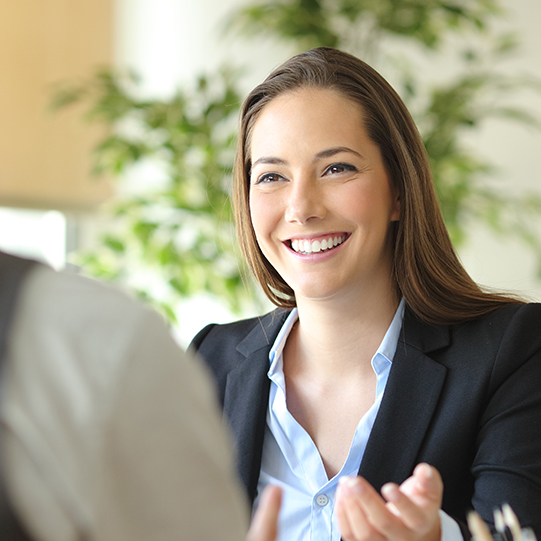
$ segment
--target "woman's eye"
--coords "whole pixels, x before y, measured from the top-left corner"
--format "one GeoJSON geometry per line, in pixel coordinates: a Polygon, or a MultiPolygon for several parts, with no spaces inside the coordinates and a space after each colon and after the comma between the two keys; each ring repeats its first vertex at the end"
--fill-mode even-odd
{"type": "Polygon", "coordinates": [[[351,172],[352,171],[357,171],[356,167],[350,164],[342,163],[331,164],[325,171],[324,174],[338,174],[343,173],[347,171],[351,172]]]}
{"type": "Polygon", "coordinates": [[[272,183],[281,180],[283,177],[275,173],[265,173],[257,178],[255,184],[268,183],[272,183]]]}

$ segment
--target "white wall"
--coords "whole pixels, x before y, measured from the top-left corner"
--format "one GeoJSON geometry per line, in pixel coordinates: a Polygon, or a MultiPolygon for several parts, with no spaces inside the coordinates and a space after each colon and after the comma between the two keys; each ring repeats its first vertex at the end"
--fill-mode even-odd
{"type": "Polygon", "coordinates": [[[48,264],[56,269],[62,269],[66,262],[66,245],[67,227],[65,215],[59,211],[52,210],[0,208],[0,249],[24,257],[33,258],[48,264]]]}
{"type": "MultiPolygon", "coordinates": [[[[530,253],[516,241],[496,239],[485,230],[475,229],[469,246],[461,253],[464,264],[477,282],[498,288],[519,290],[537,300],[541,300],[541,283],[535,276],[537,270],[534,259],[530,253]]],[[[475,143],[480,152],[487,156],[501,170],[496,180],[511,192],[518,192],[522,189],[534,190],[541,194],[541,168],[538,163],[541,152],[541,133],[506,122],[492,122],[475,143]]],[[[541,18],[541,2],[537,0],[506,0],[503,4],[507,6],[512,16],[508,21],[516,23],[522,44],[520,55],[507,63],[508,71],[517,74],[530,73],[541,79],[541,34],[538,29],[541,18]]],[[[521,105],[530,109],[541,121],[541,94],[536,95],[530,92],[520,95],[521,105]]],[[[536,222],[541,228],[541,221],[536,222]]]]}
{"type": "Polygon", "coordinates": [[[242,0],[116,0],[117,42],[116,51],[119,64],[134,67],[144,78],[146,91],[150,94],[166,96],[173,92],[177,85],[192,81],[195,74],[211,72],[228,61],[237,66],[249,66],[250,75],[247,79],[247,90],[262,80],[274,67],[291,55],[286,47],[278,48],[267,39],[244,41],[233,38],[223,32],[223,21],[233,8],[247,2],[242,0]]]}

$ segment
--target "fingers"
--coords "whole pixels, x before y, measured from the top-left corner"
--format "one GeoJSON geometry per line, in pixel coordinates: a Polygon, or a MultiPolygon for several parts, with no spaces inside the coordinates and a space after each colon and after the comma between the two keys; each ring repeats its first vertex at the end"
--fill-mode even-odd
{"type": "Polygon", "coordinates": [[[368,482],[360,477],[346,478],[340,482],[336,500],[337,504],[336,512],[341,534],[347,541],[368,539],[373,540],[386,538],[395,539],[417,539],[436,540],[440,538],[440,523],[439,512],[443,490],[443,485],[438,471],[426,464],[421,464],[415,470],[412,476],[400,486],[390,482],[382,488],[382,495],[378,494],[368,482]]]}
{"type": "Polygon", "coordinates": [[[348,494],[344,494],[344,489],[340,482],[336,494],[336,515],[341,536],[344,541],[350,541],[356,538],[352,525],[357,521],[361,524],[364,519],[366,521],[364,516],[355,517],[355,511],[351,509],[353,501],[348,494]]]}
{"type": "Polygon", "coordinates": [[[246,539],[246,541],[275,541],[277,534],[277,524],[279,512],[281,504],[282,492],[278,486],[272,485],[268,485],[264,490],[261,495],[257,509],[253,517],[246,539]]]}
{"type": "Polygon", "coordinates": [[[473,538],[479,541],[492,541],[493,537],[491,531],[479,515],[475,511],[471,511],[467,517],[468,526],[473,538]]]}
{"type": "Polygon", "coordinates": [[[363,478],[355,477],[341,482],[337,492],[336,507],[336,513],[341,536],[346,541],[375,541],[387,539],[408,539],[406,528],[401,522],[400,518],[391,512],[386,506],[385,502],[363,478]]]}
{"type": "Polygon", "coordinates": [[[415,504],[423,508],[427,508],[436,506],[439,509],[441,505],[443,493],[443,483],[440,475],[437,469],[425,463],[421,463],[416,466],[412,476],[402,483],[400,487],[400,491],[407,495],[415,504]]]}
{"type": "Polygon", "coordinates": [[[361,498],[363,498],[366,490],[374,490],[365,480],[359,477],[344,477],[340,479],[336,495],[336,513],[341,535],[344,540],[349,541],[381,537],[370,523],[368,518],[361,503],[361,498]]]}
{"type": "Polygon", "coordinates": [[[399,517],[400,522],[408,529],[413,532],[423,535],[428,533],[439,525],[439,505],[432,505],[421,507],[400,490],[396,484],[389,483],[382,487],[382,494],[389,504],[389,507],[395,516],[399,517]]]}
{"type": "Polygon", "coordinates": [[[439,538],[441,526],[438,512],[441,507],[443,492],[443,483],[437,469],[425,463],[416,465],[412,476],[399,487],[395,484],[390,483],[382,487],[382,493],[392,511],[399,516],[404,525],[412,532],[422,536],[426,535],[435,539],[439,538]]]}

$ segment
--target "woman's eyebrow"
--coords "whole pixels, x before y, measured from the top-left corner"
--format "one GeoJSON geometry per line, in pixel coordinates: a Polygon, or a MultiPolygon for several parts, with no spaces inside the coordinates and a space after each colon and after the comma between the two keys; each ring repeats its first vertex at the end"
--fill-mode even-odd
{"type": "MultiPolygon", "coordinates": [[[[363,159],[365,158],[358,152],[348,147],[342,146],[338,147],[333,147],[319,152],[314,156],[314,161],[331,157],[337,154],[345,152],[346,153],[351,153],[363,159]]],[[[285,160],[277,157],[269,156],[264,156],[259,158],[253,162],[252,167],[261,164],[282,165],[286,165],[289,163],[285,160]]]]}
{"type": "Polygon", "coordinates": [[[348,147],[340,146],[342,147],[335,147],[324,150],[316,154],[315,161],[331,157],[337,154],[342,152],[351,153],[363,159],[365,158],[358,152],[348,147]]]}
{"type": "Polygon", "coordinates": [[[284,165],[287,165],[287,161],[280,158],[269,156],[267,157],[265,156],[258,159],[254,162],[253,161],[252,167],[261,164],[284,165]]]}

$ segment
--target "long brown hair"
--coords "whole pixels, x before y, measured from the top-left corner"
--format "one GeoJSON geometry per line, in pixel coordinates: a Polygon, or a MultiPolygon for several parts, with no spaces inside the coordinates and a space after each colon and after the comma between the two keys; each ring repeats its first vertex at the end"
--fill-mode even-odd
{"type": "Polygon", "coordinates": [[[249,202],[251,159],[250,143],[253,127],[263,108],[277,96],[303,88],[318,88],[335,90],[361,106],[367,134],[379,147],[388,175],[400,198],[400,220],[392,224],[393,250],[392,272],[398,295],[403,297],[416,314],[427,322],[437,324],[450,324],[475,318],[490,312],[503,304],[519,301],[514,297],[482,290],[465,271],[454,250],[441,214],[425,149],[413,120],[403,102],[386,80],[367,64],[352,55],[330,48],[324,47],[307,51],[292,58],[280,66],[248,95],[241,110],[239,138],[234,173],[234,187],[233,196],[239,241],[249,266],[270,300],[278,306],[289,308],[296,306],[294,292],[263,255],[258,245],[251,221],[249,202]]]}

